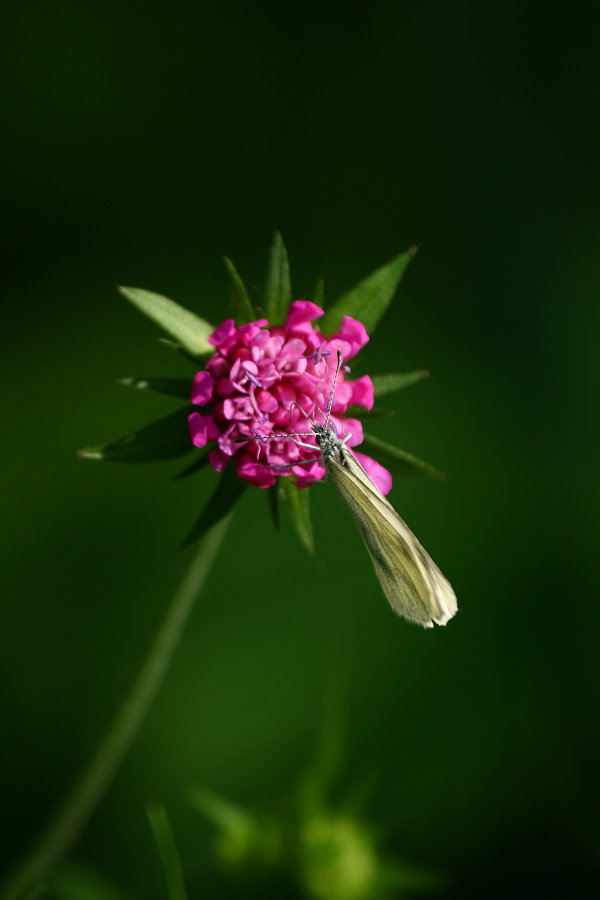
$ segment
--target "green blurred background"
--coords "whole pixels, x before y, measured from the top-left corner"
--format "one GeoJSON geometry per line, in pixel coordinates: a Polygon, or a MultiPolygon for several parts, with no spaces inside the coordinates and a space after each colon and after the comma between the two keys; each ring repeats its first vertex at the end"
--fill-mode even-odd
{"type": "Polygon", "coordinates": [[[325,694],[341,683],[346,727],[342,782],[376,775],[368,813],[384,834],[386,853],[447,873],[447,897],[591,896],[597,872],[597,605],[591,567],[596,558],[592,390],[596,385],[599,265],[597,5],[370,3],[223,3],[37,2],[12,7],[4,22],[3,135],[5,288],[3,439],[4,493],[2,683],[3,850],[6,865],[27,848],[110,720],[187,559],[176,548],[214,484],[213,472],[173,485],[179,462],[136,467],[86,464],[74,450],[121,435],[175,408],[170,398],[132,393],[114,383],[122,375],[189,374],[188,364],[155,342],[159,332],[114,292],[117,281],[165,293],[217,324],[231,309],[222,255],[229,255],[258,297],[273,229],[281,229],[290,254],[294,296],[307,297],[321,275],[329,302],[414,241],[421,245],[392,308],[362,357],[361,373],[430,368],[433,378],[391,399],[398,416],[375,423],[371,430],[446,471],[444,483],[397,479],[391,498],[454,584],[462,611],[447,628],[425,633],[391,615],[354,527],[332,488],[312,490],[318,555],[309,558],[285,524],[280,535],[273,531],[262,491],[248,491],[151,715],[73,855],[137,899],[166,896],[143,804],[152,797],[165,802],[198,896],[226,897],[229,881],[210,866],[210,828],[186,805],[189,786],[203,784],[250,808],[289,794],[319,745],[325,694]]]}

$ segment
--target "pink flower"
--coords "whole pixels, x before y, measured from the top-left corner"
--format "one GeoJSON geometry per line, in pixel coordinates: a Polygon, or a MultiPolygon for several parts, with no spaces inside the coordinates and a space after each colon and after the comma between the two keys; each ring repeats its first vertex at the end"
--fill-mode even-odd
{"type": "MultiPolygon", "coordinates": [[[[350,406],[373,407],[373,384],[368,375],[353,381],[348,379],[345,364],[356,355],[369,338],[363,325],[352,317],[345,316],[337,334],[327,339],[312,323],[323,314],[323,310],[311,302],[299,300],[291,304],[285,324],[269,328],[267,320],[261,320],[236,327],[234,320],[226,320],[214,331],[209,340],[216,350],[203,369],[196,374],[190,400],[202,410],[191,413],[188,420],[191,439],[196,448],[214,442],[208,460],[215,470],[222,471],[233,457],[240,477],[262,488],[273,486],[277,475],[297,475],[299,488],[323,478],[326,474],[306,415],[317,423],[324,423],[323,411],[328,408],[339,349],[345,366],[339,372],[329,423],[341,438],[351,434],[346,443],[354,448],[364,440],[360,420],[344,416],[350,406]],[[283,437],[279,441],[271,435],[306,433],[300,440],[315,446],[315,453],[283,437]]],[[[391,488],[391,474],[371,457],[357,454],[361,464],[381,491],[386,494],[391,488]]]]}

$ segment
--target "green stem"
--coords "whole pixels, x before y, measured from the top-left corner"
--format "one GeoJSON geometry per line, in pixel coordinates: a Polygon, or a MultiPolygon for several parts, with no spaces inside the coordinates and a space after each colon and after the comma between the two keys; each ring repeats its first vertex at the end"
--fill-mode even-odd
{"type": "Polygon", "coordinates": [[[204,583],[222,542],[230,517],[219,522],[205,535],[179,588],[172,598],[147,654],[127,696],[93,757],[70,793],[60,811],[32,853],[19,864],[0,891],[0,900],[16,900],[49,872],[52,867],[71,850],[108,786],[141,725],[161,684],[195,600],[204,583]]]}

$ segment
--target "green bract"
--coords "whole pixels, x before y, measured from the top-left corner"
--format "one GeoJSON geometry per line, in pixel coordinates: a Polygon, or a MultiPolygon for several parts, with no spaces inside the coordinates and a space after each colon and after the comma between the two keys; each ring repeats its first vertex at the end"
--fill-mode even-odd
{"type": "Polygon", "coordinates": [[[234,265],[229,259],[225,257],[224,261],[232,282],[232,301],[234,317],[238,324],[245,324],[249,322],[256,321],[258,317],[254,310],[246,290],[245,286],[234,265]]]}
{"type": "Polygon", "coordinates": [[[158,324],[164,331],[179,342],[183,349],[194,356],[201,356],[212,352],[212,348],[208,341],[209,336],[214,330],[213,326],[195,314],[166,297],[140,288],[119,286],[119,291],[143,313],[158,324]]]}
{"type": "Polygon", "coordinates": [[[380,462],[394,474],[403,475],[423,475],[442,480],[443,474],[432,466],[413,455],[364,432],[361,449],[372,450],[376,458],[380,462]]]}
{"type": "Polygon", "coordinates": [[[265,316],[271,326],[282,324],[285,320],[288,309],[292,299],[289,263],[287,253],[280,234],[276,232],[271,252],[265,292],[265,316]]]}
{"type": "Polygon", "coordinates": [[[368,333],[372,333],[390,304],[407,267],[416,252],[416,248],[411,248],[375,271],[340,298],[331,308],[320,321],[320,328],[327,335],[334,334],[345,315],[358,319],[365,327],[368,333]]]}
{"type": "Polygon", "coordinates": [[[137,431],[111,442],[79,451],[79,455],[84,458],[112,462],[142,463],[170,459],[190,452],[189,439],[186,426],[189,406],[144,427],[137,431]]]}

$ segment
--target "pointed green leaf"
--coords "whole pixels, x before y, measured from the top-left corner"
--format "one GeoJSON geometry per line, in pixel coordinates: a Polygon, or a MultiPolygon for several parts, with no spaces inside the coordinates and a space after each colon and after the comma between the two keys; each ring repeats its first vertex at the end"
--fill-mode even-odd
{"type": "Polygon", "coordinates": [[[189,399],[192,386],[192,379],[168,377],[130,377],[117,380],[119,384],[138,390],[156,392],[174,396],[185,399],[189,399]]]}
{"type": "Polygon", "coordinates": [[[207,322],[170,299],[163,296],[140,288],[119,286],[118,290],[124,296],[142,312],[156,323],[166,332],[178,341],[185,350],[195,356],[214,351],[207,339],[215,329],[207,322]]]}
{"type": "Polygon", "coordinates": [[[144,427],[137,431],[106,444],[80,450],[79,455],[84,458],[112,462],[137,463],[158,461],[177,457],[193,450],[186,421],[190,411],[190,407],[185,407],[144,427]]]}
{"type": "Polygon", "coordinates": [[[319,307],[323,308],[324,302],[324,282],[322,278],[319,278],[317,281],[312,299],[312,302],[319,307]]]}
{"type": "Polygon", "coordinates": [[[310,508],[310,498],[309,491],[305,489],[298,489],[295,482],[296,480],[290,476],[281,478],[282,493],[287,502],[293,526],[302,544],[309,553],[314,553],[314,540],[310,508]]]}
{"type": "Polygon", "coordinates": [[[243,324],[256,321],[258,317],[255,313],[243,282],[233,263],[229,259],[225,257],[224,262],[230,276],[232,285],[234,317],[237,325],[243,324]]]}
{"type": "Polygon", "coordinates": [[[176,352],[188,361],[191,362],[196,370],[202,364],[202,360],[207,358],[214,352],[214,348],[211,347],[210,352],[197,355],[193,355],[184,348],[181,344],[166,338],[159,338],[159,343],[176,352]]]}
{"type": "Polygon", "coordinates": [[[182,867],[172,828],[164,806],[158,802],[151,802],[145,807],[156,842],[161,860],[166,883],[168,900],[186,900],[187,894],[182,867]]]}
{"type": "Polygon", "coordinates": [[[371,456],[387,468],[394,474],[405,475],[417,475],[426,476],[438,479],[443,479],[445,475],[432,466],[411,454],[385,442],[371,435],[365,433],[363,443],[356,449],[371,456]]]}
{"type": "Polygon", "coordinates": [[[394,374],[385,374],[372,377],[375,396],[378,399],[383,396],[403,389],[422,380],[430,376],[430,373],[426,370],[417,370],[394,374]]]}
{"type": "Polygon", "coordinates": [[[391,301],[408,264],[416,252],[416,248],[411,248],[372,273],[342,297],[331,307],[320,321],[320,329],[327,335],[335,334],[339,328],[343,317],[347,315],[357,319],[364,325],[368,333],[372,333],[391,301]]]}
{"type": "Polygon", "coordinates": [[[208,451],[206,449],[193,463],[172,477],[172,481],[178,481],[186,478],[205,468],[209,463],[208,451]]]}
{"type": "Polygon", "coordinates": [[[243,481],[236,472],[234,464],[230,464],[222,474],[214,491],[196,523],[192,528],[182,544],[182,549],[187,548],[198,540],[213,526],[225,518],[233,508],[248,486],[248,482],[243,481]]]}
{"type": "Polygon", "coordinates": [[[287,253],[280,233],[275,234],[270,256],[270,261],[265,292],[265,313],[270,325],[281,325],[285,321],[292,296],[289,265],[287,253]]]}
{"type": "Polygon", "coordinates": [[[344,414],[344,416],[355,418],[360,420],[387,417],[396,415],[396,411],[387,409],[373,407],[371,410],[367,410],[359,406],[353,405],[348,408],[344,414]]]}

